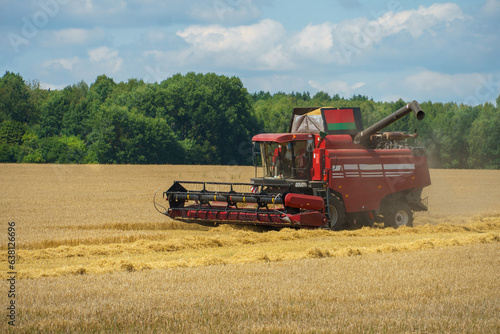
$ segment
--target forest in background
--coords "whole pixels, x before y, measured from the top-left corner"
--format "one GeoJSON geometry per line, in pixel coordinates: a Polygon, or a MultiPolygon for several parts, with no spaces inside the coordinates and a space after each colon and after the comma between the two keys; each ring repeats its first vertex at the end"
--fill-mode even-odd
{"type": "MultiPolygon", "coordinates": [[[[287,132],[293,107],[360,107],[365,128],[402,107],[410,101],[376,102],[366,96],[358,95],[347,98],[322,92],[311,96],[309,92],[275,93],[263,92],[249,93],[239,78],[213,74],[177,74],[159,83],[148,83],[135,79],[117,83],[103,74],[90,85],[82,81],[60,90],[42,90],[38,81],[26,82],[19,73],[6,72],[0,80],[0,162],[49,163],[155,164],[201,164],[248,165],[252,163],[251,137],[257,133],[287,132]]],[[[418,130],[417,145],[426,147],[431,168],[477,168],[500,169],[500,99],[499,95],[495,104],[487,103],[476,106],[453,103],[419,102],[426,115],[424,121],[418,121],[409,114],[386,129],[412,132],[418,130]]]]}

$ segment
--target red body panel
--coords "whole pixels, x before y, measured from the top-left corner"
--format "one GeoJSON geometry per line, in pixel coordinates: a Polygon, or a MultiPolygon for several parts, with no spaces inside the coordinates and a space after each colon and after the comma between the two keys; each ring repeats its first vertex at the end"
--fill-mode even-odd
{"type": "Polygon", "coordinates": [[[263,134],[260,134],[253,137],[251,141],[258,142],[270,142],[283,143],[293,141],[298,141],[302,140],[302,141],[314,138],[313,134],[295,133],[297,134],[291,133],[267,133],[263,134]]]}
{"type": "Polygon", "coordinates": [[[427,163],[425,156],[413,156],[410,149],[377,150],[359,149],[350,149],[348,150],[327,150],[326,166],[325,167],[328,172],[329,185],[331,189],[341,194],[345,204],[346,212],[352,212],[376,210],[380,207],[380,203],[387,195],[407,190],[422,188],[431,184],[427,163]]]}
{"type": "Polygon", "coordinates": [[[294,221],[299,222],[301,226],[312,227],[319,227],[327,224],[327,220],[326,216],[319,212],[315,211],[310,211],[302,213],[295,215],[291,215],[289,216],[290,220],[294,221]]]}
{"type": "Polygon", "coordinates": [[[301,194],[295,193],[288,193],[285,197],[285,206],[302,209],[313,210],[322,212],[324,209],[324,200],[320,197],[301,194]]]}
{"type": "Polygon", "coordinates": [[[318,136],[316,140],[319,149],[324,149],[322,148],[331,149],[365,149],[365,147],[353,143],[351,135],[329,135],[323,139],[318,136]]]}

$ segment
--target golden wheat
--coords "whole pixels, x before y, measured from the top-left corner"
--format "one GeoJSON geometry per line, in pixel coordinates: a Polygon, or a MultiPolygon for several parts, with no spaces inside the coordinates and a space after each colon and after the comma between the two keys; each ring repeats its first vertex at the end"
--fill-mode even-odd
{"type": "MultiPolygon", "coordinates": [[[[21,331],[97,331],[244,332],[498,332],[498,268],[500,232],[500,171],[471,171],[431,170],[432,186],[424,190],[425,196],[429,196],[430,212],[416,214],[414,228],[385,229],[377,228],[335,232],[324,230],[292,230],[270,231],[255,227],[235,227],[227,225],[211,228],[173,221],[155,211],[152,205],[153,192],[160,186],[165,190],[177,179],[246,182],[253,176],[253,167],[207,166],[0,165],[3,192],[0,196],[0,212],[5,221],[16,221],[19,288],[19,322],[21,331]]],[[[7,250],[7,232],[0,235],[0,249],[7,250]]],[[[7,268],[6,257],[0,257],[0,265],[7,268]]]]}
{"type": "MultiPolygon", "coordinates": [[[[221,265],[220,259],[206,259],[208,266],[198,267],[137,271],[125,261],[115,263],[121,271],[100,275],[83,275],[21,280],[22,290],[19,297],[20,312],[18,331],[23,332],[92,332],[96,331],[198,333],[335,333],[499,333],[498,302],[500,295],[498,276],[500,242],[419,250],[415,252],[376,253],[359,256],[344,256],[321,258],[323,254],[315,250],[307,251],[312,258],[296,261],[270,262],[265,254],[257,252],[253,255],[259,262],[221,265]]],[[[5,328],[5,323],[1,323],[0,328],[5,328]]]]}

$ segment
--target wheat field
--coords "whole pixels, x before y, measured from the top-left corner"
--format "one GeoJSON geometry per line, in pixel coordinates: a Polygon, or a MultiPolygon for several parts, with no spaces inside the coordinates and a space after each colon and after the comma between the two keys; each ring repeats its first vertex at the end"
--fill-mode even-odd
{"type": "MultiPolygon", "coordinates": [[[[159,188],[165,190],[176,180],[196,180],[234,182],[246,182],[255,175],[253,167],[216,166],[30,165],[0,164],[2,189],[0,210],[5,232],[0,234],[0,248],[7,254],[7,222],[16,221],[17,279],[17,325],[12,329],[5,320],[0,323],[0,330],[14,329],[18,332],[135,332],[142,330],[153,332],[278,333],[317,332],[361,333],[370,332],[429,333],[433,332],[496,333],[500,331],[500,242],[500,170],[431,170],[432,185],[423,192],[429,199],[429,212],[416,214],[414,228],[386,229],[379,226],[350,231],[294,230],[266,231],[258,228],[208,227],[172,221],[155,210],[152,203],[154,191],[159,188]]],[[[0,258],[1,268],[7,268],[7,255],[0,258]]],[[[1,306],[8,305],[7,294],[2,292],[1,306]]],[[[7,279],[7,269],[1,269],[2,280],[7,279]]]]}

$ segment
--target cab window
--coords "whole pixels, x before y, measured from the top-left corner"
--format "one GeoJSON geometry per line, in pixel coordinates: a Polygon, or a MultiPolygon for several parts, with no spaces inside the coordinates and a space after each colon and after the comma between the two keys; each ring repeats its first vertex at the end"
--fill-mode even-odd
{"type": "Polygon", "coordinates": [[[261,154],[265,177],[282,178],[307,178],[308,167],[309,161],[308,157],[309,155],[306,149],[306,141],[296,141],[292,142],[284,143],[264,142],[260,143],[261,154]]]}

